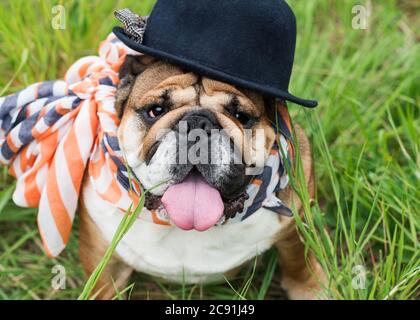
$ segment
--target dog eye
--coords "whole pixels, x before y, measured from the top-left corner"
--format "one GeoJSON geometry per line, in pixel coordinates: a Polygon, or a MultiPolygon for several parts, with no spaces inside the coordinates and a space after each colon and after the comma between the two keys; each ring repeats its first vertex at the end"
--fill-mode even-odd
{"type": "Polygon", "coordinates": [[[147,114],[149,117],[150,118],[156,118],[162,115],[166,112],[166,108],[165,108],[162,106],[157,104],[153,104],[147,108],[147,114]]]}
{"type": "Polygon", "coordinates": [[[251,119],[250,116],[243,112],[236,112],[235,111],[234,116],[241,124],[246,125],[250,122],[251,119]]]}

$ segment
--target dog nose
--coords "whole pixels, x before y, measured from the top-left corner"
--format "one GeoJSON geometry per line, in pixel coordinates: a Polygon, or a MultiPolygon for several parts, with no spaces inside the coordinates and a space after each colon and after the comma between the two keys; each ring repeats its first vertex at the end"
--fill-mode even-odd
{"type": "Polygon", "coordinates": [[[203,130],[209,135],[212,129],[219,129],[221,128],[216,118],[213,113],[207,110],[202,110],[198,111],[193,111],[185,114],[181,121],[185,121],[187,124],[187,133],[195,129],[203,130]]]}

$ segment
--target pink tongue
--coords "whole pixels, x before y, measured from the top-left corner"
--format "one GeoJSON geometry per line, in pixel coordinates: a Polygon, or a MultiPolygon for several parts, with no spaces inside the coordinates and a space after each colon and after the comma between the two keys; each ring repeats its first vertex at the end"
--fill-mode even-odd
{"type": "Polygon", "coordinates": [[[219,192],[207,183],[201,175],[195,172],[191,172],[183,182],[170,186],[164,194],[162,198],[162,202],[172,221],[180,228],[186,230],[195,229],[199,231],[204,231],[215,225],[219,221],[223,214],[224,210],[224,205],[219,192]]]}

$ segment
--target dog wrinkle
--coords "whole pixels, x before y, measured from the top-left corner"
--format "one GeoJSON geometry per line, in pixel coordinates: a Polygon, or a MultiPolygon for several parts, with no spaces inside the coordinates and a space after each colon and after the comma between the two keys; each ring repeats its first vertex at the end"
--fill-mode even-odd
{"type": "Polygon", "coordinates": [[[139,157],[142,147],[142,141],[144,136],[145,130],[142,125],[142,124],[132,110],[128,111],[128,109],[124,114],[123,118],[121,121],[118,132],[118,138],[121,144],[121,146],[130,165],[134,167],[139,165],[142,159],[139,157]],[[134,127],[137,130],[133,130],[134,127]]]}
{"type": "MultiPolygon", "coordinates": [[[[224,105],[228,105],[232,100],[232,98],[238,99],[240,105],[243,110],[248,112],[255,116],[259,117],[263,113],[264,109],[264,105],[263,98],[258,94],[249,90],[243,89],[240,90],[233,86],[222,82],[206,78],[203,78],[202,83],[203,90],[207,96],[214,96],[223,95],[226,100],[217,104],[224,105]]],[[[210,100],[208,104],[210,105],[211,101],[210,100]]],[[[216,101],[213,102],[217,103],[216,101]]]]}
{"type": "Polygon", "coordinates": [[[213,95],[218,92],[230,93],[231,94],[238,95],[240,96],[244,94],[240,92],[240,91],[233,86],[226,83],[211,79],[207,78],[203,78],[202,80],[202,84],[204,91],[207,95],[213,95]]]}
{"type": "Polygon", "coordinates": [[[162,131],[170,129],[174,126],[185,113],[193,109],[194,107],[186,106],[182,107],[172,110],[171,112],[164,115],[154,124],[146,134],[143,140],[144,145],[142,150],[141,157],[143,159],[145,159],[147,154],[150,150],[150,149],[156,141],[162,131]]]}
{"type": "Polygon", "coordinates": [[[191,86],[184,89],[174,90],[172,91],[170,96],[172,101],[175,106],[180,106],[191,105],[195,104],[198,95],[194,87],[192,86],[191,86]]]}
{"type": "Polygon", "coordinates": [[[154,155],[147,165],[144,161],[138,166],[132,169],[142,183],[144,188],[151,188],[165,181],[165,183],[153,190],[153,194],[158,195],[162,195],[167,188],[172,182],[172,176],[171,167],[176,162],[177,148],[177,141],[175,131],[171,131],[162,137],[161,142],[154,155]]]}
{"type": "Polygon", "coordinates": [[[230,100],[230,96],[224,93],[217,93],[219,94],[210,95],[204,94],[199,97],[199,103],[202,107],[214,110],[218,112],[223,112],[224,110],[224,105],[228,104],[230,100]]]}
{"type": "Polygon", "coordinates": [[[150,66],[142,73],[136,78],[133,88],[128,101],[128,106],[132,108],[138,106],[143,96],[149,93],[167,79],[184,73],[180,68],[173,65],[159,61],[161,62],[154,63],[150,66]]]}
{"type": "Polygon", "coordinates": [[[157,86],[156,85],[156,89],[169,88],[167,87],[181,88],[183,89],[194,86],[194,84],[196,84],[198,80],[198,76],[193,73],[185,73],[187,74],[182,74],[169,77],[163,81],[157,86]]]}

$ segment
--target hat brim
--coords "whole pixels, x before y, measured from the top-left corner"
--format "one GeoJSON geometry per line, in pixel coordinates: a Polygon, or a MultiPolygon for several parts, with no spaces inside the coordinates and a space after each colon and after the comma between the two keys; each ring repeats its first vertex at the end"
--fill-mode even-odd
{"type": "Polygon", "coordinates": [[[248,89],[254,90],[263,93],[279,98],[301,105],[305,107],[313,108],[317,106],[317,101],[304,99],[295,96],[290,93],[268,85],[259,83],[251,80],[247,80],[237,76],[218,70],[217,68],[208,66],[200,62],[184,58],[143,45],[136,42],[126,35],[123,28],[119,27],[114,27],[113,30],[114,34],[126,45],[130,48],[141,53],[146,54],[161,60],[167,61],[171,63],[179,65],[199,74],[207,76],[216,80],[222,81],[248,89]]]}

